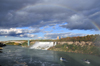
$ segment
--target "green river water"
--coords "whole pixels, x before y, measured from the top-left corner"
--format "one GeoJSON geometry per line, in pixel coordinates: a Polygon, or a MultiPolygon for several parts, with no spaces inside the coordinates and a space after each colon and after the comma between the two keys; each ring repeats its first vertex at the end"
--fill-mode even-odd
{"type": "Polygon", "coordinates": [[[92,55],[80,54],[76,53],[60,52],[45,50],[38,50],[34,49],[24,48],[20,46],[7,46],[2,49],[4,50],[0,50],[0,65],[3,66],[100,66],[100,57],[92,55]],[[61,58],[59,57],[63,57],[69,62],[63,62],[59,60],[61,58]],[[88,59],[90,62],[90,64],[86,64],[83,60],[82,62],[82,59],[88,59]]]}

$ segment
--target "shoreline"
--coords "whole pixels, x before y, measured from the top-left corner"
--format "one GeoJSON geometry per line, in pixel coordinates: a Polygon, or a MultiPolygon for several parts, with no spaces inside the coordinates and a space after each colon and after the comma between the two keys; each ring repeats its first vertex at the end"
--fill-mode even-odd
{"type": "Polygon", "coordinates": [[[61,52],[72,52],[72,53],[90,54],[90,55],[96,55],[96,56],[100,56],[100,50],[98,49],[98,47],[95,46],[83,46],[82,48],[81,46],[78,46],[77,45],[75,46],[74,44],[73,45],[71,45],[71,48],[70,45],[67,44],[63,44],[64,45],[54,46],[54,47],[50,47],[48,50],[52,50],[52,51],[61,51],[61,52]],[[74,47],[76,47],[75,49],[74,47]],[[73,46],[74,45],[74,46],[73,46]],[[77,48],[78,47],[78,48],[77,48]]]}

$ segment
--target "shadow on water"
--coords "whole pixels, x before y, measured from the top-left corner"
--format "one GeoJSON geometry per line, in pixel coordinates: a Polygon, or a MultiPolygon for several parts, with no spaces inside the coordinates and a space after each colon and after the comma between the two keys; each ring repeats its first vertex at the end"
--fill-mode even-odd
{"type": "Polygon", "coordinates": [[[3,53],[1,50],[0,53],[3,53]]]}

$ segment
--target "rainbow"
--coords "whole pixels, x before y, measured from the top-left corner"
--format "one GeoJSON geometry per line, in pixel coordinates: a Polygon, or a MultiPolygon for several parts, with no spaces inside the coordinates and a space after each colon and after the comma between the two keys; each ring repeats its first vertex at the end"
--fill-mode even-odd
{"type": "MultiPolygon", "coordinates": [[[[18,12],[26,9],[37,7],[37,8],[43,6],[54,6],[62,8],[64,8],[71,11],[75,13],[79,13],[80,12],[67,6],[56,4],[52,4],[42,3],[38,3],[40,4],[28,5],[17,10],[14,12],[18,12]]],[[[94,23],[94,21],[90,19],[86,16],[82,14],[80,15],[82,15],[88,19],[89,19],[96,29],[100,30],[100,28],[96,23],[95,21],[94,23]]]]}
{"type": "Polygon", "coordinates": [[[38,4],[32,5],[28,5],[17,10],[16,12],[26,9],[31,8],[38,7],[36,8],[43,6],[48,6],[46,5],[51,6],[57,6],[58,7],[67,9],[72,11],[76,13],[77,11],[78,13],[78,11],[67,6],[55,4],[48,4],[44,3],[40,3],[38,4]]]}
{"type": "Polygon", "coordinates": [[[92,21],[92,24],[98,29],[96,30],[100,30],[100,28],[96,23],[92,21]]]}

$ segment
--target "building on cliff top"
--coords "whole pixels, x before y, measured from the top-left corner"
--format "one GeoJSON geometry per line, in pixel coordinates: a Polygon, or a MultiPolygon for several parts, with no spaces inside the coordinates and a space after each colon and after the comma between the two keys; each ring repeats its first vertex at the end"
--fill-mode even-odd
{"type": "Polygon", "coordinates": [[[57,37],[57,40],[60,39],[58,35],[57,37]]]}

